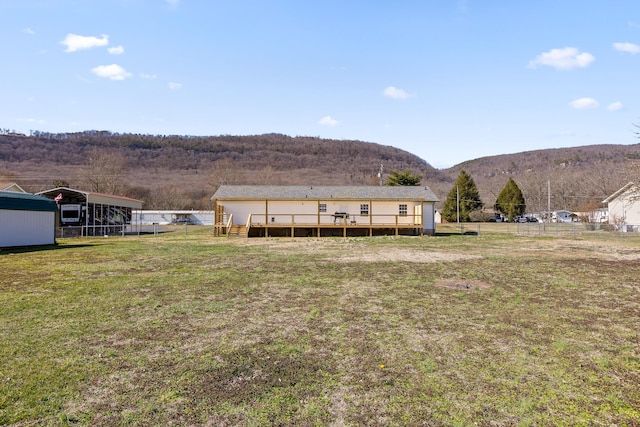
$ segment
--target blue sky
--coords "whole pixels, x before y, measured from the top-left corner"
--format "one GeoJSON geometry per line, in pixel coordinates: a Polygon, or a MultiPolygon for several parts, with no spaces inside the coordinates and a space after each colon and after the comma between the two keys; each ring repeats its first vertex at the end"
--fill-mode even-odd
{"type": "Polygon", "coordinates": [[[540,149],[607,143],[637,144],[633,132],[640,121],[640,3],[636,0],[540,0],[533,2],[506,0],[323,0],[7,0],[0,0],[0,47],[4,57],[1,68],[0,127],[28,134],[31,130],[54,132],[105,130],[124,133],[206,135],[247,135],[269,133],[367,141],[402,148],[441,168],[484,156],[540,149]]]}

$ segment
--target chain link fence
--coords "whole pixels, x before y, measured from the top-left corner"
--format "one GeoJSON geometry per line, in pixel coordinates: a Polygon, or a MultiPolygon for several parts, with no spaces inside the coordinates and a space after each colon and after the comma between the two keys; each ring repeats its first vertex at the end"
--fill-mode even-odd
{"type": "Polygon", "coordinates": [[[536,223],[450,223],[436,224],[436,235],[458,234],[479,236],[485,233],[504,233],[523,236],[557,237],[576,237],[634,239],[640,240],[640,225],[617,225],[598,223],[572,222],[568,223],[559,222],[555,223],[540,222],[536,223]]]}

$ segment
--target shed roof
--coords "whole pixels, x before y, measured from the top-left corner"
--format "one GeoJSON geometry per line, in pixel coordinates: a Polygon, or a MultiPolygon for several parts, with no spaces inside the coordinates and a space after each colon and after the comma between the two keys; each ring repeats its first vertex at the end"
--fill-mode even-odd
{"type": "Polygon", "coordinates": [[[139,200],[134,199],[121,196],[111,195],[93,192],[84,191],[65,187],[59,187],[37,193],[53,200],[57,195],[62,194],[62,201],[64,202],[66,198],[80,198],[88,203],[109,205],[113,206],[124,207],[135,209],[141,209],[143,202],[139,200]]]}
{"type": "Polygon", "coordinates": [[[54,201],[42,196],[34,195],[26,193],[21,193],[10,191],[0,191],[0,209],[7,210],[41,211],[42,212],[53,212],[57,211],[57,205],[54,201]]]}
{"type": "Polygon", "coordinates": [[[374,199],[379,200],[417,200],[431,202],[439,201],[438,197],[426,186],[297,186],[272,186],[250,185],[221,185],[213,196],[212,200],[289,200],[312,199],[327,200],[331,199],[352,200],[374,199]]]}

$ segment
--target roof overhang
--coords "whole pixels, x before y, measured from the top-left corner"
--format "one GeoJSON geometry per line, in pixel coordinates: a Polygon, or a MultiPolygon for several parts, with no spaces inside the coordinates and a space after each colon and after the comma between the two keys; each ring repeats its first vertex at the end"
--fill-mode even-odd
{"type": "MultiPolygon", "coordinates": [[[[610,196],[601,202],[604,203],[609,203],[613,200],[614,200],[620,196],[625,193],[636,185],[634,182],[629,182],[610,196]]],[[[637,190],[640,191],[640,189],[637,190]]]]}
{"type": "Polygon", "coordinates": [[[341,186],[270,186],[248,185],[222,185],[211,198],[216,201],[247,201],[270,200],[276,201],[299,200],[345,200],[409,201],[432,202],[439,201],[438,197],[426,186],[341,186]]]}
{"type": "Polygon", "coordinates": [[[48,190],[37,193],[38,194],[53,200],[59,195],[62,195],[62,202],[70,201],[94,204],[98,204],[130,208],[139,210],[142,209],[143,202],[142,201],[125,197],[85,191],[63,187],[58,187],[53,189],[48,190]]]}

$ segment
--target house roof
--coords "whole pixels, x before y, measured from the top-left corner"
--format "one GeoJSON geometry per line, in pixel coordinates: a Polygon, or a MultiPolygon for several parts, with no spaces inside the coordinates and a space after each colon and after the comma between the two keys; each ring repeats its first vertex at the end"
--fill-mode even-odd
{"type": "Polygon", "coordinates": [[[617,198],[621,195],[625,193],[636,185],[634,182],[629,182],[610,196],[601,202],[604,203],[609,203],[617,198]]]}
{"type": "Polygon", "coordinates": [[[348,200],[376,199],[381,200],[417,200],[433,202],[439,201],[438,197],[426,186],[304,186],[272,186],[250,185],[221,185],[212,197],[213,200],[289,200],[312,199],[327,200],[331,199],[348,200]]]}
{"type": "Polygon", "coordinates": [[[127,207],[135,209],[141,209],[143,202],[139,200],[134,199],[121,196],[111,195],[93,192],[89,192],[65,187],[59,187],[40,192],[35,194],[44,196],[48,198],[53,199],[60,194],[62,195],[62,203],[70,199],[77,202],[80,201],[90,203],[116,206],[123,207],[127,207]]]}
{"type": "Polygon", "coordinates": [[[14,182],[10,182],[0,181],[0,191],[8,191],[13,192],[26,193],[26,191],[16,183],[14,182]]]}
{"type": "Polygon", "coordinates": [[[0,191],[0,209],[7,210],[19,210],[32,211],[53,212],[57,211],[57,204],[53,201],[44,197],[25,193],[21,193],[10,191],[0,191]]]}

